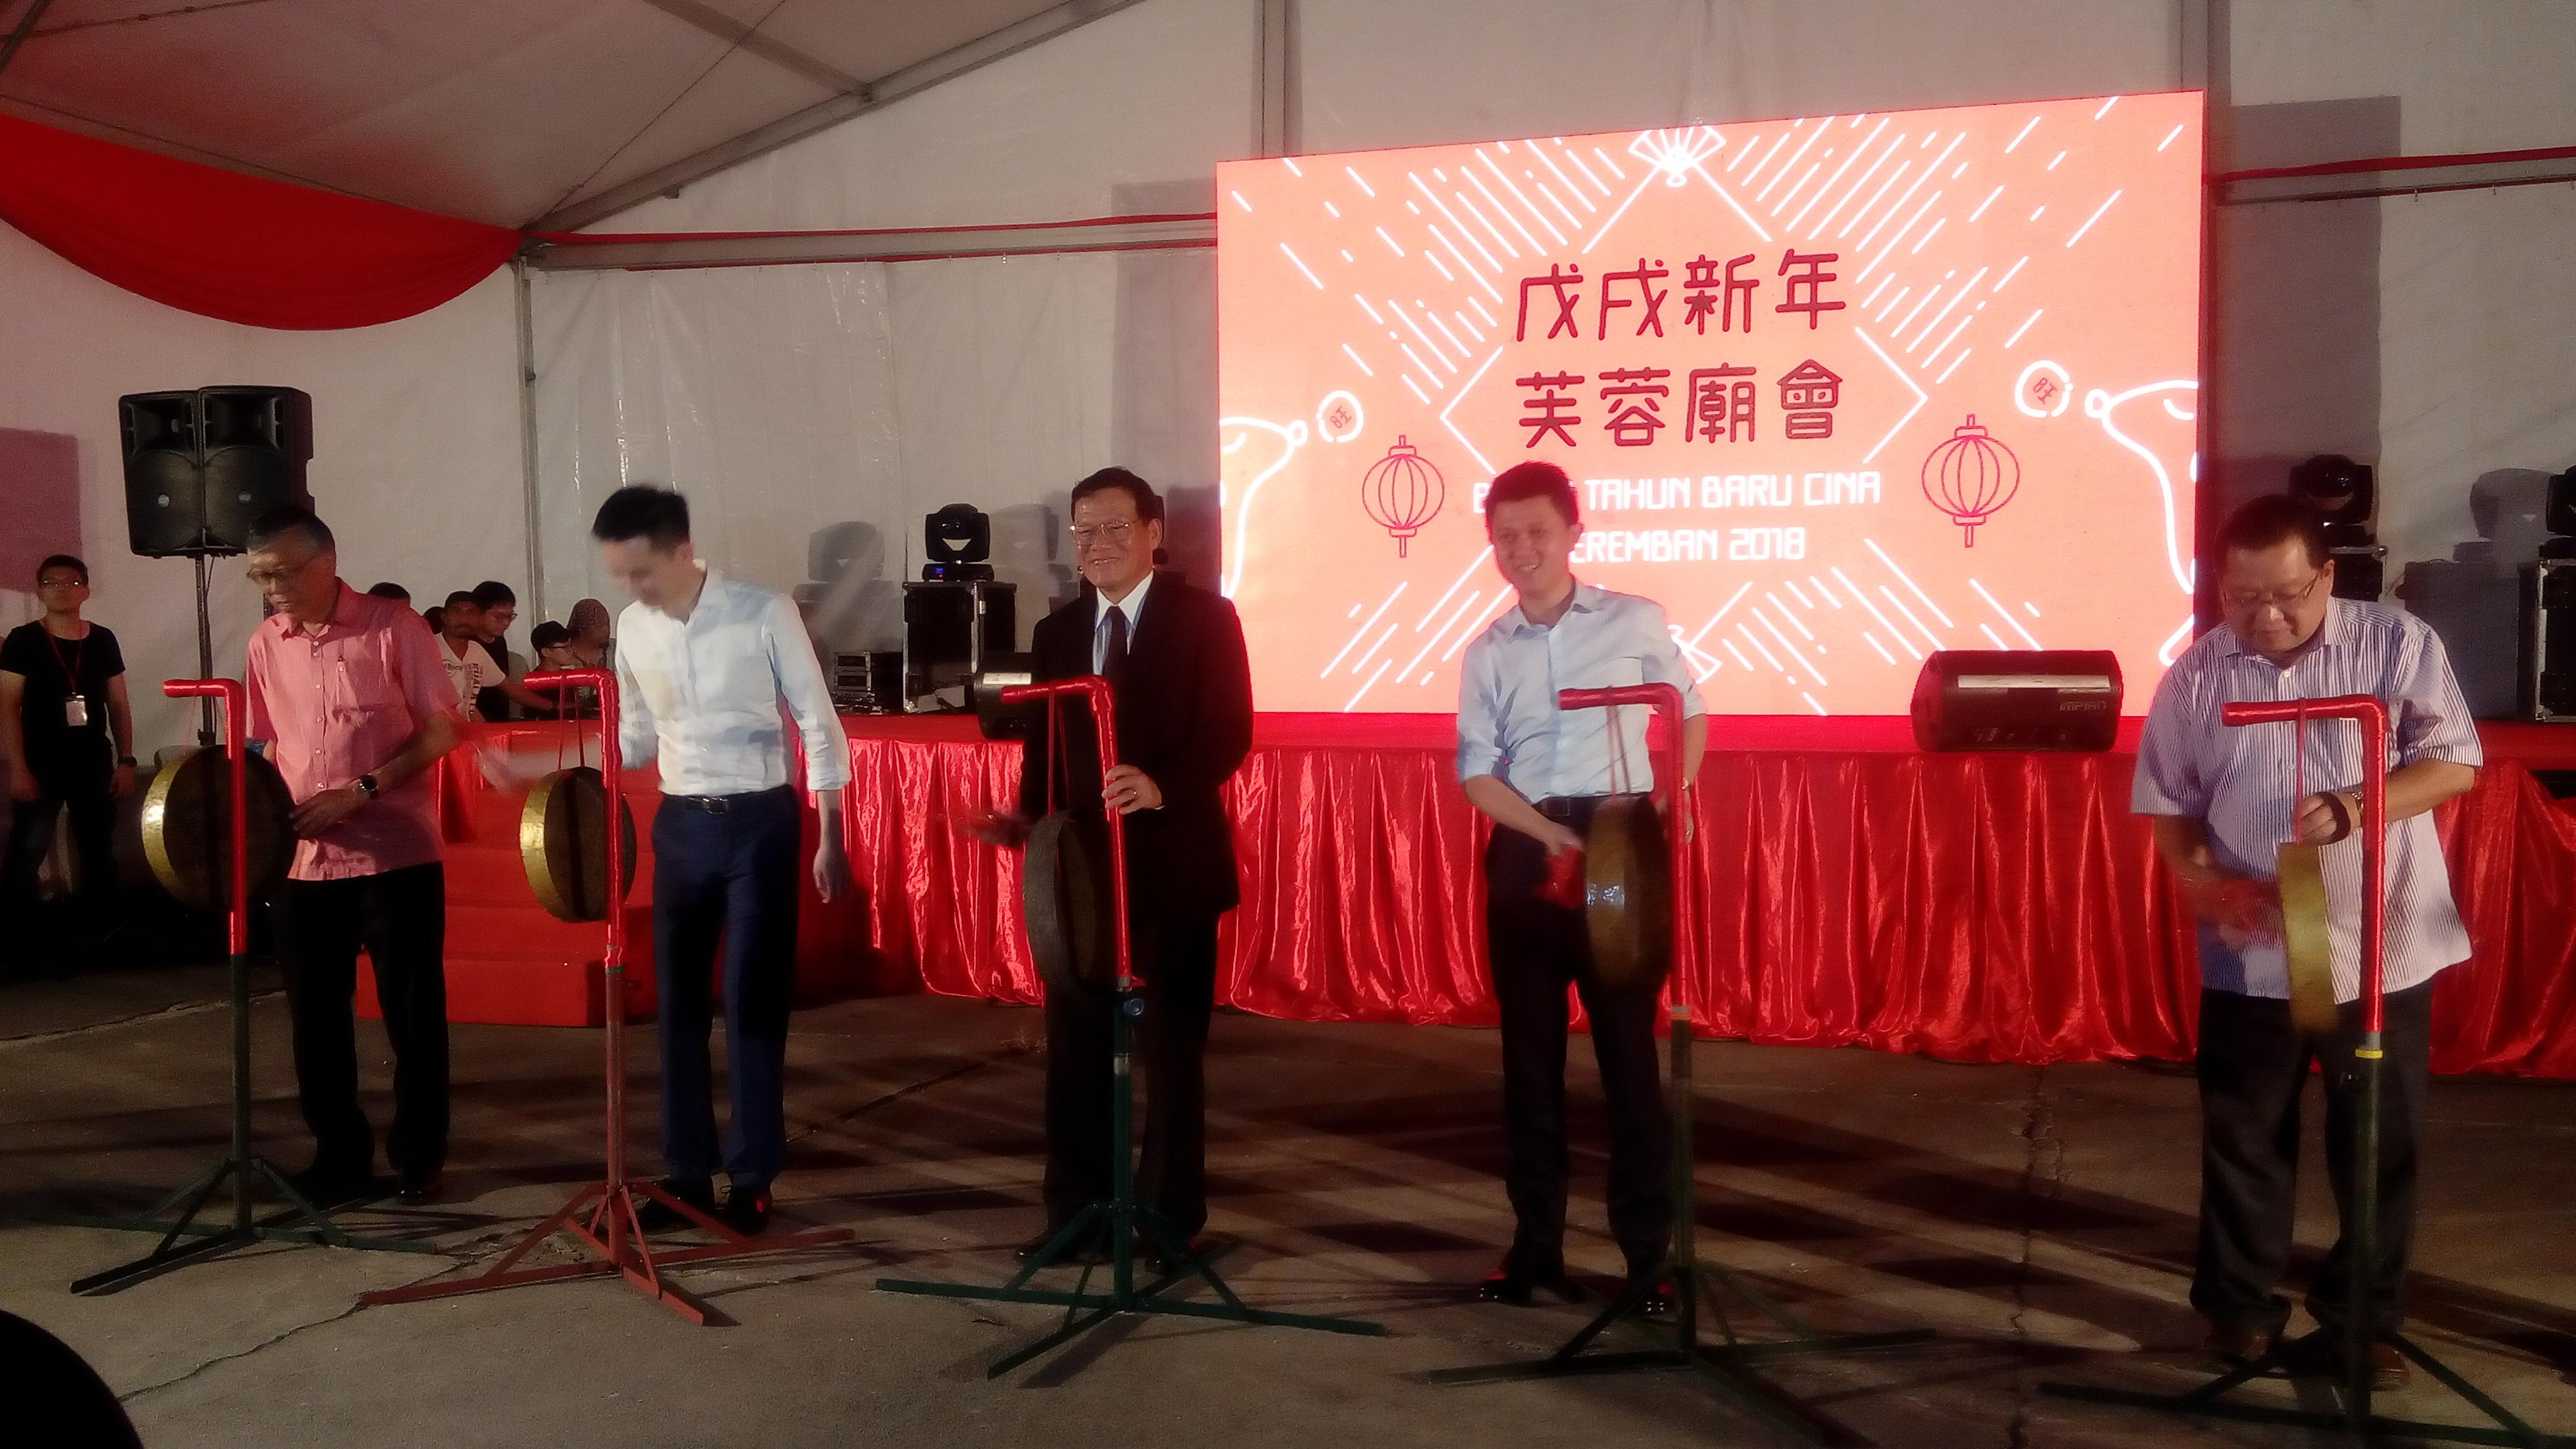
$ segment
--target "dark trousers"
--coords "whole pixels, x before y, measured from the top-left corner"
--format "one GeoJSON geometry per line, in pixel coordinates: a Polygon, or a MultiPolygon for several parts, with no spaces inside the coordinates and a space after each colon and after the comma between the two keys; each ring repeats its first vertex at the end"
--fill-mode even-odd
{"type": "MultiPolygon", "coordinates": [[[[1549,875],[1545,848],[1519,831],[1495,827],[1485,856],[1487,949],[1501,1021],[1505,1117],[1509,1150],[1505,1187],[1517,1221],[1510,1261],[1523,1272],[1554,1273],[1562,1263],[1568,1172],[1564,1075],[1569,1024],[1568,983],[1579,993],[1586,1011],[1612,1129],[1607,1216],[1631,1273],[1658,1266],[1670,1242],[1671,1218],[1669,1121],[1655,1049],[1658,992],[1609,990],[1595,977],[1584,912],[1545,901],[1536,894],[1549,875]]],[[[1588,824],[1594,801],[1547,801],[1547,814],[1580,833],[1588,824]]]]}
{"type": "Polygon", "coordinates": [[[394,1114],[386,1139],[387,1157],[398,1174],[415,1179],[435,1173],[445,1162],[449,1128],[449,1051],[443,959],[445,916],[443,865],[434,862],[368,876],[324,881],[289,880],[283,891],[282,943],[301,1107],[316,1144],[315,1166],[334,1172],[363,1173],[373,1171],[374,1133],[358,1101],[353,1006],[357,952],[363,945],[372,965],[385,1031],[395,1057],[394,1114]]]}
{"type": "Polygon", "coordinates": [[[660,1023],[662,1149],[669,1177],[693,1187],[708,1184],[718,1163],[709,1048],[711,976],[721,942],[730,1111],[723,1166],[737,1187],[765,1188],[781,1171],[785,1152],[783,1100],[786,1043],[794,979],[799,894],[800,810],[795,791],[784,788],[708,801],[666,796],[654,821],[653,913],[660,1023]]]}
{"type": "MultiPolygon", "coordinates": [[[[1204,1052],[1213,1008],[1217,921],[1212,917],[1132,922],[1131,948],[1142,983],[1145,1012],[1135,1028],[1134,1059],[1144,1076],[1146,1098],[1136,1183],[1138,1200],[1156,1208],[1184,1238],[1196,1235],[1205,1224],[1204,1052]]],[[[1111,1196],[1113,1094],[1126,1086],[1115,1079],[1112,1007],[1106,1000],[1049,992],[1046,1003],[1048,1046],[1045,1111],[1048,1157],[1043,1193],[1051,1227],[1063,1227],[1090,1202],[1111,1196]]]]}
{"type": "MultiPolygon", "coordinates": [[[[2349,1233],[2355,1204],[2353,1126],[2363,1111],[2364,1091],[2355,1052],[2360,1042],[2359,1006],[2346,1003],[2334,1033],[2311,1035],[2291,1025],[2289,1002],[2204,989],[2196,1061],[2203,1116],[2202,1198],[2192,1305],[2214,1321],[2278,1332],[2290,1306],[2275,1290],[2287,1267],[2292,1244],[2302,1099],[2312,1062],[2320,1066],[2326,1103],[2325,1158],[2342,1229],[2310,1287],[2308,1309],[2323,1324],[2343,1323],[2351,1264],[2349,1233]]],[[[2414,1224],[2420,1138],[2429,1077],[2431,982],[2385,997],[2378,1208],[2371,1299],[2379,1325],[2393,1329],[2403,1321],[2403,1289],[2414,1224]]]]}
{"type": "Polygon", "coordinates": [[[78,867],[78,899],[85,913],[93,915],[116,893],[117,871],[113,853],[114,803],[107,774],[93,778],[67,779],[38,776],[39,800],[12,802],[5,861],[0,863],[0,905],[8,906],[14,920],[28,919],[18,913],[37,904],[39,869],[52,847],[60,815],[68,807],[78,867]]]}

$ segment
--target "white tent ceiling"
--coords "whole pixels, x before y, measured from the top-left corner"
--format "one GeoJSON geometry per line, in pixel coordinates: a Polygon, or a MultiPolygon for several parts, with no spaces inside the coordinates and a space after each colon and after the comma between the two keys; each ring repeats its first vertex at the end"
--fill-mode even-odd
{"type": "Polygon", "coordinates": [[[1124,0],[425,0],[0,0],[0,109],[41,122],[230,167],[495,224],[587,223],[608,210],[1122,7],[1124,0]]]}

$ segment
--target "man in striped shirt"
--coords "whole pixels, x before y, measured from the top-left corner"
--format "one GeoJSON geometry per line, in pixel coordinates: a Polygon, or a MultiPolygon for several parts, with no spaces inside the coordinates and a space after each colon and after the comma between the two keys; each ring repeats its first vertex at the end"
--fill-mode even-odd
{"type": "MultiPolygon", "coordinates": [[[[2355,1200],[2348,1146],[2362,1097],[2356,1061],[2363,883],[2361,842],[2352,839],[2364,766],[2353,721],[2310,721],[2304,733],[2289,723],[2230,728],[2220,720],[2224,703],[2371,694],[2387,704],[2391,722],[2386,797],[2385,1083],[2372,1303],[2386,1328],[2401,1322],[2427,1082],[2432,977],[2469,955],[2430,811],[2470,788],[2483,757],[2473,723],[2438,639],[2422,621],[2389,607],[2333,598],[2334,569],[2319,514],[2293,499],[2266,496],[2239,509],[2220,533],[2222,623],[2187,650],[2158,687],[2141,743],[2132,808],[2153,818],[2157,848],[2198,917],[2203,986],[2196,1062],[2204,1124],[2201,1213],[2192,1301],[2207,1321],[2211,1350],[2237,1361],[2262,1356],[2282,1332],[2290,1305],[2275,1290],[2291,1250],[2301,1100],[2311,1061],[2320,1064],[2327,1101],[2327,1163],[2340,1213],[2355,1200]],[[2341,1019],[2333,1033],[2306,1034],[2292,1024],[2275,861],[2279,843],[2323,844],[2333,983],[2341,1019]]],[[[2348,1236],[2340,1236],[2309,1288],[2308,1307],[2322,1324],[2339,1324],[2350,1269],[2348,1236]]],[[[2404,1382],[2405,1361],[2385,1342],[2373,1349],[2373,1377],[2382,1388],[2404,1382]]]]}

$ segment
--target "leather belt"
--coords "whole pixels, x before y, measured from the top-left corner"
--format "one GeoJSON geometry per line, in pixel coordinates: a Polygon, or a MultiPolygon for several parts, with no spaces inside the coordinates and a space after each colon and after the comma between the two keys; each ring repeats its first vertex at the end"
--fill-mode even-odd
{"type": "Polygon", "coordinates": [[[1582,796],[1578,797],[1547,797],[1533,803],[1536,810],[1544,817],[1559,823],[1568,823],[1582,818],[1599,806],[1609,796],[1582,796]]]}
{"type": "Polygon", "coordinates": [[[667,795],[663,797],[663,804],[710,814],[724,814],[739,808],[748,808],[757,803],[790,794],[790,787],[784,785],[766,790],[728,795],[667,795]]]}

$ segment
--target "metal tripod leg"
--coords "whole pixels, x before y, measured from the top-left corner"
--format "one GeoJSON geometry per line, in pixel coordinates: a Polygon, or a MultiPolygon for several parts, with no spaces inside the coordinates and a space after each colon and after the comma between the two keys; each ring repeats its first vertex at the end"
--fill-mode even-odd
{"type": "Polygon", "coordinates": [[[2576,1449],[2576,1437],[2541,1434],[2406,1336],[2378,1325],[2372,1307],[2370,1282],[2378,1231],[2378,1172],[2384,1062],[2381,1033],[2365,1032],[2355,1054],[2363,1082],[2363,1108],[2355,1123],[2355,1205],[2344,1323],[2275,1347],[2263,1357],[2179,1395],[2122,1390],[2061,1382],[2042,1382],[2043,1394],[2071,1400],[2149,1408],[2170,1413],[2289,1425],[2327,1431],[2340,1430],[2365,1443],[2384,1438],[2511,1446],[2521,1449],[2576,1449]],[[2493,1421],[2497,1427],[2465,1426],[2389,1418],[2373,1411],[2369,1350],[2377,1343],[2388,1343],[2493,1421]],[[2342,1411],[2335,1413],[2243,1403],[2224,1397],[2245,1383],[2315,1348],[2331,1347],[2342,1370],[2342,1411]]]}
{"type": "Polygon", "coordinates": [[[1658,1272],[1632,1277],[1620,1294],[1547,1358],[1435,1371],[1425,1376],[1428,1382],[1451,1385],[1516,1381],[1552,1377],[1695,1368],[1706,1373],[1732,1398],[1780,1430],[1815,1444],[1825,1441],[1825,1425],[1752,1371],[1753,1364],[1777,1358],[1872,1351],[1916,1345],[1934,1338],[1929,1330],[1833,1335],[1819,1333],[1802,1318],[1730,1268],[1700,1259],[1696,1251],[1697,1174],[1693,1140],[1692,1029],[1686,1006],[1673,1008],[1670,1074],[1675,1218],[1671,1245],[1658,1272]],[[1729,1291],[1790,1336],[1752,1343],[1739,1340],[1723,1309],[1729,1291]],[[1624,1321],[1653,1346],[1625,1352],[1588,1352],[1601,1335],[1624,1321]],[[1672,1283],[1675,1302],[1670,1322],[1640,1317],[1639,1309],[1666,1278],[1672,1283]],[[1698,1323],[1703,1308],[1717,1317],[1724,1344],[1702,1343],[1698,1323]]]}
{"type": "Polygon", "coordinates": [[[1195,1251],[1159,1211],[1136,1200],[1132,1143],[1132,1021],[1129,1003],[1140,999],[1128,991],[1113,1010],[1112,1197],[1087,1204],[1002,1286],[985,1286],[880,1278],[879,1290],[902,1294],[1062,1307],[1066,1317],[1055,1329],[997,1358],[988,1367],[987,1378],[997,1378],[1123,1314],[1174,1316],[1367,1336],[1383,1335],[1383,1325],[1359,1320],[1275,1312],[1248,1307],[1218,1272],[1213,1262],[1233,1245],[1204,1254],[1195,1251]],[[1101,1230],[1109,1234],[1109,1291],[1089,1292],[1090,1267],[1071,1292],[1030,1289],[1026,1285],[1036,1273],[1057,1263],[1101,1230]],[[1135,1278],[1135,1241],[1140,1233],[1150,1237],[1172,1269],[1139,1287],[1135,1278]],[[1163,1296],[1194,1281],[1205,1282],[1221,1301],[1209,1304],[1163,1296]]]}
{"type": "Polygon", "coordinates": [[[258,1241],[290,1241],[361,1250],[433,1253],[436,1247],[424,1242],[351,1236],[337,1227],[322,1210],[304,1198],[281,1170],[250,1150],[249,956],[236,952],[228,958],[228,991],[232,1033],[232,1111],[230,1151],[191,1182],[139,1215],[64,1215],[53,1219],[66,1224],[162,1234],[160,1243],[145,1256],[83,1278],[69,1285],[74,1294],[104,1293],[188,1262],[198,1261],[258,1241]],[[233,1185],[233,1220],[224,1226],[196,1221],[208,1200],[228,1178],[233,1185]],[[287,1203],[286,1212],[263,1219],[254,1218],[250,1195],[256,1181],[266,1181],[287,1203]],[[183,1236],[197,1240],[175,1247],[183,1236]]]}

